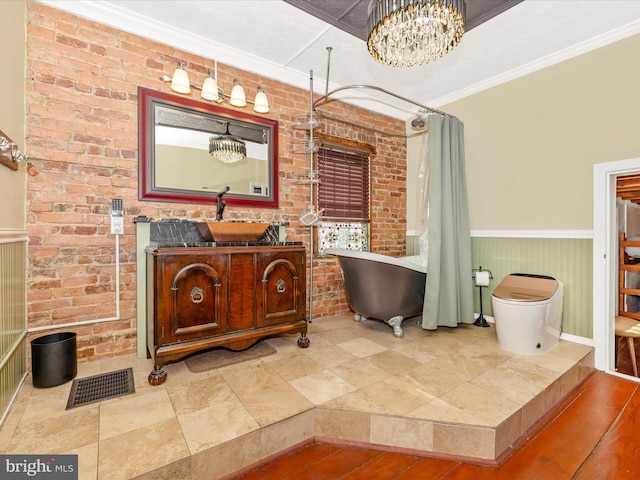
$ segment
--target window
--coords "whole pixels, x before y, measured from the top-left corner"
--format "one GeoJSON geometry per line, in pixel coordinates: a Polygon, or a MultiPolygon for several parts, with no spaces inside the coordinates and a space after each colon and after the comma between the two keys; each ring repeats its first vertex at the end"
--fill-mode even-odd
{"type": "Polygon", "coordinates": [[[369,243],[368,239],[369,229],[369,155],[359,152],[349,152],[339,148],[323,146],[318,150],[318,175],[320,182],[318,189],[318,208],[323,211],[322,215],[325,220],[319,225],[318,232],[319,241],[317,246],[320,254],[327,248],[340,248],[367,251],[369,243]]]}
{"type": "Polygon", "coordinates": [[[318,150],[318,174],[320,182],[318,190],[318,209],[324,209],[323,217],[335,220],[369,221],[369,158],[366,154],[355,152],[348,152],[335,148],[323,147],[318,150]]]}

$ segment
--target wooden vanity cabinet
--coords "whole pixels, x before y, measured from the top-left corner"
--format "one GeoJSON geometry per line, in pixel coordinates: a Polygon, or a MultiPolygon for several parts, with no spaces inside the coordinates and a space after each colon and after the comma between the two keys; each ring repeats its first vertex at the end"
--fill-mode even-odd
{"type": "Polygon", "coordinates": [[[299,333],[298,346],[305,349],[309,344],[305,314],[306,290],[305,250],[303,246],[262,246],[258,247],[179,247],[163,248],[147,247],[147,349],[155,364],[148,382],[155,385],[163,384],[167,375],[162,366],[198,351],[220,346],[235,350],[246,349],[262,338],[287,333],[299,333]]]}

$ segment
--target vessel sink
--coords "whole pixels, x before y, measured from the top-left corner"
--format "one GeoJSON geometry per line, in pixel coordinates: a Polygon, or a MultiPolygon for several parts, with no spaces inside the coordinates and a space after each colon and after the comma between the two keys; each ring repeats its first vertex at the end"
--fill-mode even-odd
{"type": "Polygon", "coordinates": [[[195,224],[197,228],[206,241],[225,242],[251,242],[258,241],[262,236],[270,224],[266,223],[232,222],[219,221],[217,222],[199,222],[195,224]]]}

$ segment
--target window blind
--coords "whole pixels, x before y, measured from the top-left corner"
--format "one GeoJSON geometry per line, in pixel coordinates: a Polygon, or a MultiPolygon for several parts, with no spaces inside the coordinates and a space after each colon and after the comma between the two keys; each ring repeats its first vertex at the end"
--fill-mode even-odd
{"type": "Polygon", "coordinates": [[[331,219],[369,221],[369,158],[366,154],[344,151],[328,147],[321,147],[318,152],[318,174],[320,182],[318,189],[318,209],[324,209],[323,217],[331,219]]]}

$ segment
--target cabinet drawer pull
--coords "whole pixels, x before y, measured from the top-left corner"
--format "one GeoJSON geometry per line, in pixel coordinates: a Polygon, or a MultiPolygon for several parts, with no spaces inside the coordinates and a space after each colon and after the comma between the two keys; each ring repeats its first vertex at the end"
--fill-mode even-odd
{"type": "Polygon", "coordinates": [[[191,299],[192,303],[197,304],[201,303],[203,300],[203,291],[202,289],[198,287],[194,287],[191,292],[191,299]]]}
{"type": "Polygon", "coordinates": [[[285,292],[286,288],[286,285],[284,280],[283,279],[279,279],[276,283],[276,285],[277,293],[281,294],[285,292]]]}

